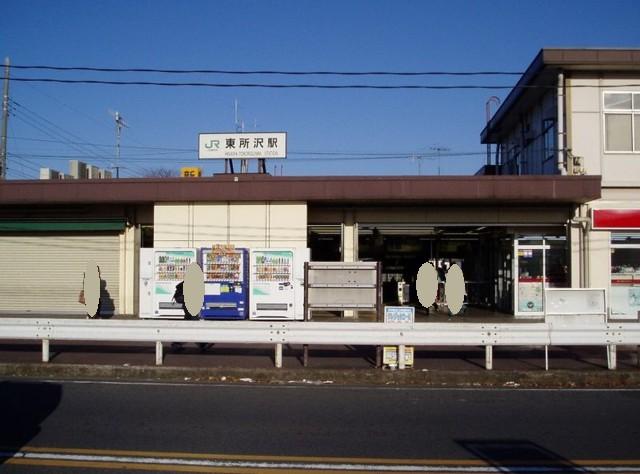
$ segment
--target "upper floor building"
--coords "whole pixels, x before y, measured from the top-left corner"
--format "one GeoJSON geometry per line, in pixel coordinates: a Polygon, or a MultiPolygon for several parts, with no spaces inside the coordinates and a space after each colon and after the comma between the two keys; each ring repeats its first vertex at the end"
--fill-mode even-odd
{"type": "Polygon", "coordinates": [[[482,144],[496,144],[494,156],[497,174],[538,175],[542,174],[601,175],[603,188],[640,187],[640,49],[542,49],[481,133],[482,144]]]}

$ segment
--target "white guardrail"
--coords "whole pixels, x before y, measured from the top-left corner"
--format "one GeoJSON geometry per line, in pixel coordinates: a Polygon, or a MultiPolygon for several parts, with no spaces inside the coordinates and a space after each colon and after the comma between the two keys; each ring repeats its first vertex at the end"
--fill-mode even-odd
{"type": "Polygon", "coordinates": [[[398,346],[399,368],[403,368],[405,346],[485,346],[486,369],[492,369],[493,346],[545,346],[545,367],[548,368],[548,345],[569,345],[602,346],[607,348],[608,368],[616,369],[616,345],[640,345],[640,324],[636,322],[615,323],[602,321],[568,325],[546,322],[485,324],[479,323],[416,323],[412,324],[353,322],[197,321],[100,320],[39,318],[0,318],[0,340],[42,340],[43,362],[49,362],[49,341],[155,342],[156,346],[156,364],[161,366],[163,344],[175,341],[188,342],[249,344],[271,344],[275,346],[276,367],[282,367],[282,344],[305,345],[314,345],[398,346]]]}

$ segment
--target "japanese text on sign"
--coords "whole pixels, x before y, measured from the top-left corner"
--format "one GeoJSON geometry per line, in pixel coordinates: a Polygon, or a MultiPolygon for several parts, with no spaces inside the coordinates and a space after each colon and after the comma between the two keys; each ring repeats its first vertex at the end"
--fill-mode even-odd
{"type": "Polygon", "coordinates": [[[260,133],[204,133],[199,135],[199,159],[229,159],[286,158],[286,132],[262,132],[260,133]]]}
{"type": "Polygon", "coordinates": [[[407,306],[384,306],[384,323],[400,323],[413,324],[415,320],[415,308],[407,306]]]}

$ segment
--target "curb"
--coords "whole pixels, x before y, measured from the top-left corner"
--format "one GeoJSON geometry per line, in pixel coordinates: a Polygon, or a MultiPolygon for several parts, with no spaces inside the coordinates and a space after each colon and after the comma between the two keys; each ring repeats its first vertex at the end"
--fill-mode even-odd
{"type": "Polygon", "coordinates": [[[233,384],[363,386],[415,387],[436,388],[572,388],[581,389],[600,388],[640,388],[640,371],[613,371],[597,370],[573,371],[561,370],[539,371],[439,371],[416,370],[392,371],[376,369],[356,369],[338,370],[316,369],[266,369],[161,367],[152,366],[49,364],[42,363],[20,364],[5,364],[0,364],[0,377],[23,378],[43,378],[59,380],[92,380],[191,383],[233,384]]]}

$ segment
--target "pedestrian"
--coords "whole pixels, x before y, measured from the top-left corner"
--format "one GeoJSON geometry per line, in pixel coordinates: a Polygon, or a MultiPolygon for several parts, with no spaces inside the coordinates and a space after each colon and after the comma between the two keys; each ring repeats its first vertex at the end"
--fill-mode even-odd
{"type": "MultiPolygon", "coordinates": [[[[173,301],[181,305],[184,313],[185,320],[197,319],[199,318],[191,315],[186,306],[184,295],[184,281],[181,281],[176,285],[174,294],[172,300],[173,301]]],[[[180,342],[173,342],[171,346],[175,350],[183,350],[184,343],[180,342]]],[[[206,343],[196,343],[201,351],[205,351],[209,345],[206,343]]]]}
{"type": "MultiPolygon", "coordinates": [[[[100,271],[100,267],[96,265],[98,276],[98,283],[99,281],[98,290],[98,302],[96,312],[92,314],[87,312],[86,319],[95,319],[99,317],[101,311],[102,305],[102,299],[100,296],[101,283],[102,281],[100,271]]],[[[83,279],[82,288],[79,293],[78,302],[86,306],[85,285],[86,272],[83,272],[83,279]]]]}

